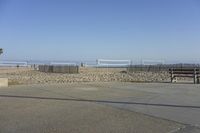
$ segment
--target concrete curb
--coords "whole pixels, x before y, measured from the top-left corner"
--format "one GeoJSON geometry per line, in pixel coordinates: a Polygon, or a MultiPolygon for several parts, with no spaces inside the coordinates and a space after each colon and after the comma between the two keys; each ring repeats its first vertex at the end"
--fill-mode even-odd
{"type": "Polygon", "coordinates": [[[8,87],[8,78],[0,78],[0,87],[8,87]]]}

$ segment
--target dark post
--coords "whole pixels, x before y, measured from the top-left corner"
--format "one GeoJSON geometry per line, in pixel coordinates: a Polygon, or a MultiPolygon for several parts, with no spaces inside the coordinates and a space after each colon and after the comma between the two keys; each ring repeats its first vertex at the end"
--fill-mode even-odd
{"type": "Polygon", "coordinates": [[[196,84],[197,75],[196,71],[196,67],[194,70],[194,84],[196,84]]]}
{"type": "Polygon", "coordinates": [[[170,69],[171,75],[171,83],[173,83],[173,79],[174,77],[173,72],[173,68],[170,69]]]}
{"type": "Polygon", "coordinates": [[[0,55],[3,54],[3,50],[4,49],[0,48],[0,55]]]}
{"type": "Polygon", "coordinates": [[[199,81],[199,77],[197,75],[197,84],[199,84],[200,82],[199,81]]]}

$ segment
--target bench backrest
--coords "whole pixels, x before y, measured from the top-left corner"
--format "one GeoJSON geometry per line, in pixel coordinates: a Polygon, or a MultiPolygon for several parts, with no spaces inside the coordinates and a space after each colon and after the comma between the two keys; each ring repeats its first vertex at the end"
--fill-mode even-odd
{"type": "Polygon", "coordinates": [[[169,73],[174,74],[200,74],[200,69],[198,68],[171,68],[170,70],[169,68],[169,73]]]}

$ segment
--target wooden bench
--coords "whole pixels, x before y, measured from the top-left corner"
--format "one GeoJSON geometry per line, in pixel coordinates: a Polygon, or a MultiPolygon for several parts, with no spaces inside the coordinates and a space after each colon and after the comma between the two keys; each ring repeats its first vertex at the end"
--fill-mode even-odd
{"type": "Polygon", "coordinates": [[[169,72],[171,75],[171,82],[173,82],[175,78],[176,79],[178,77],[186,77],[193,78],[194,84],[198,83],[199,84],[200,71],[199,67],[198,69],[196,68],[172,68],[168,70],[170,71],[169,72]]]}

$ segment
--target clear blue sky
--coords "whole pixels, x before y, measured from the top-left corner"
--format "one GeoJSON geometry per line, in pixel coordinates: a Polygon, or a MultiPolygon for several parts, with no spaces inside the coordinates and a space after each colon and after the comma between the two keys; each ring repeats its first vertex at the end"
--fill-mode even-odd
{"type": "Polygon", "coordinates": [[[0,0],[0,47],[4,47],[5,53],[1,58],[5,60],[90,60],[98,58],[115,59],[131,59],[135,60],[142,59],[164,59],[168,61],[176,60],[184,62],[189,61],[200,61],[200,0],[0,0]]]}

